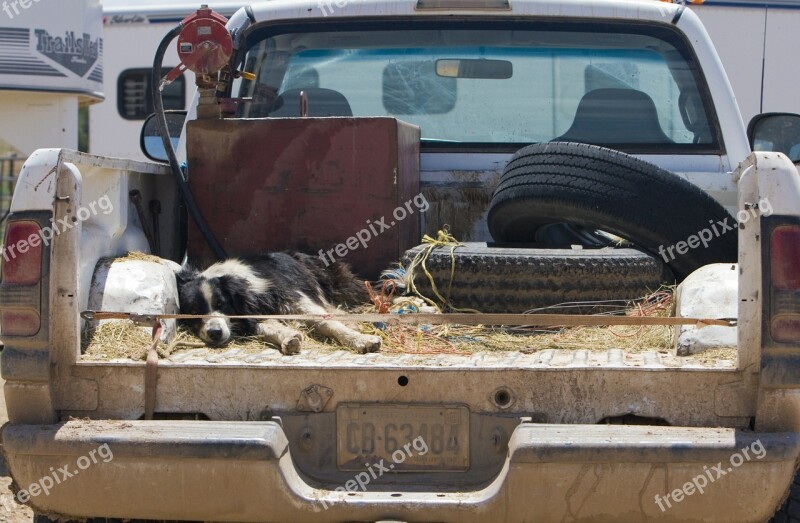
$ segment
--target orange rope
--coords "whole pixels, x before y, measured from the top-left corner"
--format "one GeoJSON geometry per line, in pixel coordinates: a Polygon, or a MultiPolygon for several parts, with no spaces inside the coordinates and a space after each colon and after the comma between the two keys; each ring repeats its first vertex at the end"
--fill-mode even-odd
{"type": "Polygon", "coordinates": [[[376,294],[368,280],[364,282],[368,293],[377,313],[382,314],[389,314],[396,286],[392,280],[387,280],[382,283],[380,295],[376,294]],[[388,296],[387,293],[387,287],[391,287],[388,290],[388,296]]]}
{"type": "MultiPolygon", "coordinates": [[[[670,305],[672,298],[672,293],[667,291],[658,291],[645,297],[643,301],[646,304],[643,306],[642,302],[638,302],[634,311],[632,311],[627,315],[639,317],[653,316],[658,312],[667,309],[670,305]]],[[[637,328],[635,332],[628,335],[614,332],[612,325],[608,327],[608,331],[613,335],[620,338],[631,338],[640,336],[646,327],[642,325],[637,328]]]]}

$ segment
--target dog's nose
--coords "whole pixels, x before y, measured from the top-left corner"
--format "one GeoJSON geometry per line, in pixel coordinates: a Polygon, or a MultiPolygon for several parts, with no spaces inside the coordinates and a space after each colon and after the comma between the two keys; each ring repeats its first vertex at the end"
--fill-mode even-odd
{"type": "Polygon", "coordinates": [[[207,330],[207,334],[210,340],[211,341],[216,343],[221,341],[223,336],[223,330],[220,328],[213,328],[207,330]]]}

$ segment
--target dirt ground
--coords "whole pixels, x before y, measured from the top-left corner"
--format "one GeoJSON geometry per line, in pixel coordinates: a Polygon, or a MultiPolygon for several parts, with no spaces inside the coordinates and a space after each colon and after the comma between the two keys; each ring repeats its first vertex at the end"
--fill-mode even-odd
{"type": "MultiPolygon", "coordinates": [[[[0,523],[30,523],[33,517],[33,513],[29,508],[16,503],[9,488],[11,481],[4,461],[0,453],[0,523]]],[[[5,402],[3,388],[4,382],[0,378],[0,427],[7,422],[7,417],[5,407],[5,402]]]]}

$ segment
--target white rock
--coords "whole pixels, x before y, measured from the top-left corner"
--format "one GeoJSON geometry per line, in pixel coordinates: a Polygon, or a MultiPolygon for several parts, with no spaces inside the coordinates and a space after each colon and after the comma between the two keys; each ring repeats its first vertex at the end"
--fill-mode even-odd
{"type": "MultiPolygon", "coordinates": [[[[90,291],[88,305],[90,310],[147,314],[177,314],[179,310],[177,285],[174,273],[180,270],[180,266],[169,260],[154,261],[136,260],[115,261],[106,259],[100,261],[95,269],[90,291]]],[[[161,343],[169,343],[177,336],[176,320],[162,320],[161,343]]],[[[149,333],[151,327],[141,327],[149,333]]],[[[103,322],[92,322],[92,327],[103,322]]]]}
{"type": "MultiPolygon", "coordinates": [[[[729,263],[707,265],[690,274],[678,287],[676,294],[676,316],[698,318],[738,318],[738,265],[729,263]]],[[[676,327],[676,351],[679,356],[699,353],[709,349],[729,347],[737,347],[737,327],[711,326],[701,328],[685,325],[676,327]]]]}

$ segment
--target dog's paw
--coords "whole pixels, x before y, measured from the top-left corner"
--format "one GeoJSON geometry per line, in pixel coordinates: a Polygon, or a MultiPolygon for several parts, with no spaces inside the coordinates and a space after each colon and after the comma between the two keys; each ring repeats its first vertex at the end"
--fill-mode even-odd
{"type": "Polygon", "coordinates": [[[361,335],[351,340],[350,346],[358,352],[362,354],[373,352],[377,352],[380,348],[383,340],[378,336],[373,335],[361,334],[361,335]]]}
{"type": "Polygon", "coordinates": [[[289,337],[285,339],[281,342],[281,350],[282,354],[287,355],[291,355],[298,354],[300,351],[302,343],[302,335],[298,333],[296,335],[289,337]]]}

